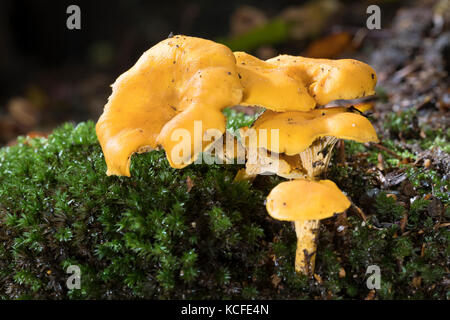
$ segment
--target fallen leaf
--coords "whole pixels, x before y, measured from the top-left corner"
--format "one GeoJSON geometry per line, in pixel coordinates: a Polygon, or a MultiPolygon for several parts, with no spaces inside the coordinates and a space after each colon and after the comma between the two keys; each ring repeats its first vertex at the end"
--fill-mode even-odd
{"type": "Polygon", "coordinates": [[[48,136],[48,134],[44,132],[32,131],[27,134],[27,138],[33,139],[34,138],[47,138],[48,136]]]}
{"type": "Polygon", "coordinates": [[[418,277],[414,277],[412,281],[412,285],[417,288],[419,288],[421,285],[422,278],[419,275],[418,277]]]}
{"type": "Polygon", "coordinates": [[[19,97],[11,99],[8,104],[8,110],[10,114],[14,119],[18,123],[26,127],[31,127],[35,126],[38,122],[38,114],[33,105],[28,99],[19,97]]]}
{"type": "Polygon", "coordinates": [[[403,233],[406,226],[408,220],[408,216],[407,213],[404,213],[404,214],[400,222],[400,228],[402,232],[403,233]]]}
{"type": "Polygon", "coordinates": [[[387,194],[386,197],[391,198],[395,200],[397,200],[397,196],[394,194],[387,194]]]}
{"type": "Polygon", "coordinates": [[[425,243],[423,243],[421,249],[420,257],[423,258],[424,256],[426,246],[425,243]]]}
{"type": "Polygon", "coordinates": [[[385,170],[384,169],[384,159],[382,154],[380,153],[378,153],[377,160],[377,168],[381,171],[385,170]]]}
{"type": "Polygon", "coordinates": [[[322,279],[318,274],[314,273],[314,275],[313,275],[316,280],[319,284],[322,284],[322,279]]]}
{"type": "Polygon", "coordinates": [[[187,188],[187,192],[189,193],[193,187],[194,185],[194,183],[192,179],[188,176],[186,180],[187,188]]]}
{"type": "Polygon", "coordinates": [[[271,277],[271,281],[275,289],[276,288],[277,288],[280,282],[281,282],[281,278],[275,274],[274,273],[271,277]]]}
{"type": "Polygon", "coordinates": [[[328,35],[312,42],[306,50],[305,56],[313,58],[328,58],[326,59],[334,58],[340,55],[351,47],[352,37],[349,33],[345,32],[341,32],[328,35]]]}
{"type": "Polygon", "coordinates": [[[376,292],[373,288],[372,290],[370,290],[368,294],[365,298],[365,300],[374,300],[376,292]]]}

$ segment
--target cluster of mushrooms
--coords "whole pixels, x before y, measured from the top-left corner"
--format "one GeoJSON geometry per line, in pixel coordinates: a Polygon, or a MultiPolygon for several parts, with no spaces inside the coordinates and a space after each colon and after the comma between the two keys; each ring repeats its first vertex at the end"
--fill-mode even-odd
{"type": "Polygon", "coordinates": [[[283,55],[264,61],[243,52],[233,52],[226,46],[204,39],[179,35],[162,41],[144,53],[133,67],[121,75],[112,86],[113,91],[96,126],[96,130],[106,161],[108,175],[130,176],[130,160],[133,153],[141,153],[156,149],[164,149],[170,165],[175,168],[182,168],[192,163],[218,141],[205,139],[200,144],[189,141],[189,146],[179,153],[182,161],[174,161],[173,154],[179,143],[173,139],[174,132],[181,128],[194,135],[194,122],[201,121],[201,134],[205,136],[213,129],[224,135],[226,131],[226,120],[222,112],[224,108],[237,105],[261,106],[266,109],[250,128],[241,128],[239,146],[245,151],[246,165],[244,171],[238,173],[237,179],[251,179],[259,174],[276,174],[289,180],[278,184],[268,195],[266,204],[267,210],[272,217],[279,220],[293,221],[298,239],[295,263],[296,272],[313,275],[315,265],[316,243],[320,220],[345,211],[352,204],[332,181],[318,179],[328,168],[332,149],[339,139],[348,139],[360,142],[377,142],[377,135],[369,120],[355,108],[339,107],[325,107],[329,102],[340,99],[355,99],[375,94],[376,72],[367,64],[351,59],[336,60],[316,59],[283,55]],[[277,142],[260,138],[260,131],[278,129],[277,142]],[[256,144],[247,143],[253,137],[256,144]]]}

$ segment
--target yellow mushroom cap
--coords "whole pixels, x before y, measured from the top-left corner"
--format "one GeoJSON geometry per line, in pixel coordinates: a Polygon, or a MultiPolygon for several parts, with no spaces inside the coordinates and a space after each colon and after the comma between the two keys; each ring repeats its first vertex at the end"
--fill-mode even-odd
{"type": "Polygon", "coordinates": [[[130,157],[133,153],[145,151],[162,146],[171,165],[176,168],[181,168],[193,162],[198,154],[214,141],[201,142],[200,147],[194,148],[194,121],[201,121],[202,127],[199,133],[201,139],[209,129],[216,129],[223,134],[225,130],[225,118],[221,111],[225,107],[237,104],[241,101],[242,89],[236,69],[234,54],[225,46],[208,40],[180,35],[162,41],[144,53],[133,67],[120,76],[112,86],[113,91],[96,126],[96,132],[104,153],[108,169],[106,174],[129,176],[130,157]],[[178,160],[173,159],[172,150],[187,150],[190,143],[190,152],[175,153],[178,160]],[[192,139],[182,139],[180,133],[189,133],[192,139]]]}
{"type": "Polygon", "coordinates": [[[243,95],[242,105],[259,105],[275,111],[287,111],[296,110],[305,111],[313,109],[316,103],[313,97],[311,97],[307,90],[307,86],[301,77],[293,77],[287,74],[285,68],[280,68],[273,64],[268,63],[244,52],[234,52],[236,58],[237,68],[241,81],[244,90],[243,95]]]}
{"type": "Polygon", "coordinates": [[[258,148],[264,148],[273,152],[282,153],[289,155],[295,155],[307,149],[317,138],[324,137],[335,137],[339,139],[344,139],[353,140],[359,142],[377,142],[378,139],[374,128],[368,119],[361,115],[353,112],[348,112],[348,109],[341,107],[316,109],[306,112],[287,112],[279,113],[268,110],[263,113],[255,122],[252,127],[254,130],[243,131],[243,134],[256,134],[257,144],[258,148]],[[272,137],[271,130],[278,129],[278,141],[271,141],[272,137]],[[267,139],[260,139],[259,132],[265,128],[267,139]]]}
{"type": "Polygon", "coordinates": [[[285,55],[281,55],[270,59],[267,62],[285,70],[288,75],[296,78],[300,77],[307,84],[309,93],[316,101],[320,105],[324,105],[334,100],[341,99],[355,99],[375,94],[375,86],[377,82],[376,74],[373,68],[366,64],[360,61],[352,59],[342,59],[336,60],[308,58],[285,55]]]}
{"type": "Polygon", "coordinates": [[[307,111],[313,109],[317,104],[324,105],[336,99],[354,99],[375,94],[374,90],[377,80],[375,71],[368,65],[362,62],[350,59],[334,60],[308,58],[283,55],[272,58],[266,61],[261,60],[244,52],[235,52],[237,66],[244,92],[242,104],[247,105],[261,105],[268,109],[279,112],[286,111],[307,111]]]}
{"type": "Polygon", "coordinates": [[[352,204],[336,185],[333,181],[327,180],[313,181],[300,179],[283,182],[277,185],[270,193],[267,198],[266,207],[269,214],[274,218],[278,220],[292,221],[305,220],[318,220],[327,218],[332,216],[336,213],[340,213],[346,210],[352,204]]]}

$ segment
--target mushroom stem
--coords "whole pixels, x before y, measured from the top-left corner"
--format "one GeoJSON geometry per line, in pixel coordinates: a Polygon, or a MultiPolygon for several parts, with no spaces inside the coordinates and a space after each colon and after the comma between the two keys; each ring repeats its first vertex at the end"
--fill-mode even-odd
{"type": "Polygon", "coordinates": [[[297,243],[295,263],[295,268],[296,272],[307,275],[314,273],[316,252],[317,247],[316,240],[319,230],[320,224],[320,220],[299,220],[294,222],[297,239],[297,243]]]}
{"type": "MultiPolygon", "coordinates": [[[[295,268],[296,272],[307,275],[311,275],[314,273],[316,252],[317,247],[316,240],[319,233],[320,220],[305,220],[301,221],[294,221],[297,238],[297,244],[295,264],[295,268]]],[[[328,136],[318,139],[307,149],[299,154],[302,161],[302,164],[306,171],[308,179],[314,180],[314,178],[327,170],[331,157],[331,152],[338,139],[331,136],[328,136]]]]}

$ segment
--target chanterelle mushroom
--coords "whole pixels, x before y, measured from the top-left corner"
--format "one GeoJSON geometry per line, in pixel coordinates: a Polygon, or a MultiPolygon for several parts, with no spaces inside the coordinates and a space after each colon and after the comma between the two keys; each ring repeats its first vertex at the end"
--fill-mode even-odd
{"type": "Polygon", "coordinates": [[[319,220],[330,217],[336,213],[340,213],[346,210],[351,204],[347,198],[339,189],[334,182],[329,180],[313,181],[299,179],[280,183],[272,190],[267,198],[266,208],[270,215],[275,219],[289,221],[294,221],[296,229],[297,239],[297,246],[295,264],[296,271],[307,274],[314,270],[316,250],[316,235],[319,229],[319,220]]]}
{"type": "MultiPolygon", "coordinates": [[[[374,70],[366,64],[352,59],[338,60],[315,59],[283,55],[263,61],[242,52],[235,52],[237,67],[244,90],[241,104],[260,105],[268,109],[254,124],[251,129],[241,129],[241,135],[246,139],[245,144],[248,151],[245,175],[241,172],[238,178],[248,179],[255,175],[270,172],[289,179],[307,178],[312,180],[327,169],[333,148],[338,139],[349,139],[361,142],[378,141],[374,128],[365,117],[349,108],[343,107],[315,109],[316,104],[323,105],[338,99],[355,99],[374,94],[374,90],[377,79],[374,70]],[[270,132],[274,129],[279,131],[274,136],[276,141],[272,141],[270,132]],[[260,139],[261,130],[265,130],[264,139],[260,139]]],[[[314,259],[307,259],[316,250],[315,241],[298,241],[296,270],[303,273],[313,271],[314,259]],[[312,261],[312,265],[306,266],[304,261],[312,261]]],[[[295,223],[297,234],[300,238],[310,238],[315,240],[315,232],[319,226],[319,220],[300,220],[295,223]]],[[[297,198],[302,199],[302,193],[296,193],[297,198]]]]}
{"type": "Polygon", "coordinates": [[[328,167],[332,149],[338,139],[347,139],[359,142],[374,142],[378,141],[375,130],[369,120],[360,114],[351,112],[348,108],[337,107],[333,108],[316,109],[306,112],[284,112],[280,113],[267,110],[256,120],[251,129],[245,128],[240,131],[248,150],[248,157],[257,160],[252,162],[248,161],[246,167],[247,174],[254,175],[266,172],[271,172],[286,178],[316,177],[328,167]],[[272,141],[270,131],[274,129],[279,131],[276,137],[278,141],[272,141]],[[262,140],[260,133],[263,129],[267,132],[262,140]],[[270,153],[277,153],[277,157],[270,156],[270,153]],[[251,144],[252,140],[257,143],[251,144]]]}
{"type": "MultiPolygon", "coordinates": [[[[268,172],[290,179],[297,179],[302,178],[313,179],[327,170],[331,155],[331,151],[338,139],[348,139],[360,142],[378,141],[375,130],[369,120],[360,114],[351,112],[349,108],[338,107],[334,108],[317,109],[305,112],[283,112],[279,113],[267,110],[254,123],[251,129],[245,128],[240,131],[246,143],[247,153],[246,173],[245,178],[268,172]],[[272,141],[272,135],[266,132],[277,129],[276,141],[272,141]],[[260,135],[261,130],[266,130],[264,135],[260,135]]],[[[319,220],[314,217],[321,212],[317,210],[314,214],[306,215],[301,215],[302,218],[295,219],[295,227],[298,238],[296,260],[296,270],[301,273],[313,272],[314,268],[316,245],[316,238],[319,227],[319,220]]],[[[285,191],[289,193],[284,197],[293,197],[301,202],[310,202],[311,194],[305,194],[301,189],[281,187],[276,190],[275,195],[285,191]]],[[[276,208],[271,205],[270,210],[272,217],[281,217],[280,213],[272,214],[276,209],[285,212],[290,207],[289,214],[293,214],[297,205],[284,208],[279,206],[276,208]]],[[[324,198],[324,202],[310,205],[319,205],[325,208],[331,205],[328,200],[324,198]]],[[[314,184],[310,184],[311,187],[318,186],[314,184]]],[[[330,186],[331,181],[325,183],[330,186]]],[[[293,182],[292,187],[298,184],[293,182]]]]}
{"type": "Polygon", "coordinates": [[[375,71],[368,65],[360,61],[349,59],[333,60],[308,58],[282,55],[263,61],[244,52],[235,52],[237,67],[244,90],[243,100],[240,104],[251,105],[259,105],[274,111],[307,111],[313,109],[317,104],[324,105],[334,100],[341,99],[354,99],[375,94],[374,88],[377,80],[375,71]]]}
{"type": "Polygon", "coordinates": [[[210,129],[216,129],[222,134],[225,130],[225,118],[221,111],[225,107],[239,104],[242,96],[242,88],[236,69],[235,55],[225,46],[208,40],[178,35],[162,41],[144,53],[133,67],[118,78],[112,86],[113,91],[96,126],[97,135],[103,150],[107,166],[107,174],[129,176],[130,157],[134,153],[163,147],[170,164],[176,168],[181,168],[193,162],[199,153],[209,146],[214,141],[202,141],[203,136],[210,129]],[[194,137],[194,126],[201,123],[200,137],[194,137]],[[190,134],[190,139],[181,140],[184,133],[190,134]],[[180,143],[185,144],[180,148],[180,143]]]}
{"type": "MultiPolygon", "coordinates": [[[[96,126],[97,135],[104,153],[109,175],[130,175],[129,167],[132,153],[163,147],[171,167],[182,168],[194,161],[201,151],[222,146],[224,139],[218,141],[225,131],[225,118],[221,111],[225,107],[238,104],[251,105],[260,105],[268,109],[256,122],[252,129],[256,129],[255,149],[249,152],[249,156],[266,162],[247,163],[245,178],[267,170],[288,178],[306,177],[313,179],[327,168],[330,157],[330,151],[337,139],[341,138],[365,142],[377,140],[376,133],[367,119],[344,108],[314,109],[316,104],[323,105],[335,99],[354,99],[373,94],[377,76],[370,66],[355,60],[337,60],[311,59],[284,55],[263,61],[242,52],[232,53],[227,47],[204,39],[182,36],[175,36],[159,43],[144,53],[132,68],[120,76],[112,86],[113,92],[96,126]],[[279,129],[276,141],[258,139],[258,131],[279,129]],[[275,163],[268,161],[261,151],[267,151],[282,156],[275,163]]],[[[302,180],[281,184],[272,191],[271,195],[288,192],[274,200],[269,196],[268,211],[275,217],[282,217],[285,210],[276,201],[287,196],[289,200],[281,203],[293,203],[296,230],[299,238],[297,252],[296,269],[303,273],[314,268],[315,239],[314,232],[318,227],[320,218],[345,210],[349,205],[335,185],[329,181],[314,182],[302,180]],[[306,210],[309,206],[291,201],[291,197],[301,200],[306,194],[314,211],[306,210]],[[331,204],[322,202],[327,192],[335,198],[331,204]],[[307,190],[297,197],[298,190],[307,190]],[[293,190],[286,186],[295,186],[293,190]]],[[[215,155],[227,161],[235,157],[240,146],[234,137],[229,149],[217,148],[215,155]]],[[[242,137],[251,137],[253,131],[242,130],[242,137]]]]}

